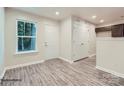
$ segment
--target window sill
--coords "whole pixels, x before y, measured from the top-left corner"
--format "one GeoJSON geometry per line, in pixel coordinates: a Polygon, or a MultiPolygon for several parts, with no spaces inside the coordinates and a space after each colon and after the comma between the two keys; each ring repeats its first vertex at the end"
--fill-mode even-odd
{"type": "Polygon", "coordinates": [[[15,55],[22,54],[29,54],[34,53],[38,53],[38,51],[36,50],[34,51],[28,51],[20,52],[16,52],[15,55]]]}

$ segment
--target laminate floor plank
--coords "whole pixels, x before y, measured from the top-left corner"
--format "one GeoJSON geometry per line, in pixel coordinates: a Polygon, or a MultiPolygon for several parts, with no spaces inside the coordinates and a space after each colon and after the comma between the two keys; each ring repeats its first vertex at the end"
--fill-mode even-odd
{"type": "Polygon", "coordinates": [[[2,81],[1,86],[120,86],[124,85],[124,79],[111,74],[97,69],[95,68],[96,64],[96,58],[95,56],[93,57],[81,60],[78,61],[71,64],[62,60],[58,59],[54,59],[48,60],[43,63],[41,63],[33,65],[23,67],[7,70],[5,74],[3,79],[6,80],[11,80],[16,79],[19,81],[2,81]]]}

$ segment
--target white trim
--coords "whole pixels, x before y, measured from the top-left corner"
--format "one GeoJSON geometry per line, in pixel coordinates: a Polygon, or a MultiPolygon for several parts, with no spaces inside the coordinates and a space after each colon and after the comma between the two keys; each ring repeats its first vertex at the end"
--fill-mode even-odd
{"type": "Polygon", "coordinates": [[[89,55],[89,57],[97,56],[95,55],[97,54],[93,54],[89,55]]]}
{"type": "Polygon", "coordinates": [[[103,41],[124,41],[124,38],[122,37],[115,37],[117,38],[109,37],[97,37],[96,41],[98,42],[103,41]]]}
{"type": "Polygon", "coordinates": [[[112,70],[108,69],[98,66],[96,66],[97,69],[110,73],[116,76],[124,78],[124,74],[116,72],[112,70]]]}
{"type": "Polygon", "coordinates": [[[124,22],[124,20],[118,20],[120,21],[116,21],[104,24],[97,25],[96,28],[102,27],[115,25],[119,24],[123,24],[124,22]]]}
{"type": "MultiPolygon", "coordinates": [[[[3,21],[2,19],[3,23],[3,31],[0,31],[3,33],[0,33],[2,36],[2,40],[1,38],[2,42],[2,55],[0,54],[2,58],[2,62],[3,64],[0,64],[1,65],[3,66],[2,70],[3,70],[0,75],[0,82],[1,84],[1,79],[2,79],[5,73],[4,65],[4,53],[5,49],[4,45],[5,47],[5,42],[3,41],[5,41],[4,37],[5,33],[5,8],[2,8],[3,14],[2,12],[3,16],[3,21]]],[[[1,37],[1,36],[0,35],[0,37],[1,37]]],[[[1,42],[1,41],[0,40],[0,42],[1,42]]]]}
{"type": "Polygon", "coordinates": [[[5,68],[0,76],[0,80],[1,79],[3,78],[6,71],[6,70],[5,68]]]}
{"type": "Polygon", "coordinates": [[[38,53],[38,51],[33,50],[35,51],[32,50],[30,51],[26,51],[20,52],[16,52],[15,55],[19,54],[23,54],[34,53],[38,53]]]}
{"type": "Polygon", "coordinates": [[[32,51],[36,51],[38,51],[38,47],[37,43],[38,45],[37,41],[38,35],[37,26],[37,22],[32,21],[28,20],[18,19],[16,19],[16,53],[14,54],[26,54],[24,53],[28,54],[26,53],[32,53],[32,51]],[[30,23],[34,23],[36,28],[36,35],[34,36],[18,36],[18,33],[17,28],[18,30],[17,26],[18,28],[18,23],[17,25],[18,21],[29,22],[30,23]],[[25,37],[29,38],[30,37],[35,38],[35,50],[31,50],[31,51],[29,50],[30,51],[25,51],[19,52],[18,49],[18,37],[25,37]]]}
{"type": "Polygon", "coordinates": [[[35,64],[37,64],[45,62],[45,60],[40,60],[42,61],[33,62],[21,64],[12,66],[9,66],[5,67],[5,70],[16,68],[21,67],[27,66],[35,64]]]}
{"type": "Polygon", "coordinates": [[[68,62],[72,64],[74,62],[72,61],[62,57],[59,57],[59,59],[64,60],[66,62],[68,62]]]}

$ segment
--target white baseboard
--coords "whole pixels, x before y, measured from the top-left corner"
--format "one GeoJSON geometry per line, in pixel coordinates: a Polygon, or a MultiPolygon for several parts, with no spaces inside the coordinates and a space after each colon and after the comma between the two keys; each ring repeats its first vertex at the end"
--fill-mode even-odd
{"type": "MultiPolygon", "coordinates": [[[[42,61],[33,62],[21,64],[12,66],[9,66],[5,67],[5,68],[3,72],[0,76],[0,80],[1,79],[3,78],[6,71],[7,70],[17,68],[31,65],[36,64],[42,63],[46,61],[44,60],[40,60],[42,61]]],[[[72,63],[74,62],[67,59],[60,57],[59,58],[67,62],[72,63]]]]}
{"type": "Polygon", "coordinates": [[[97,56],[95,55],[97,54],[93,54],[89,55],[89,57],[97,56]]]}
{"type": "MultiPolygon", "coordinates": [[[[9,66],[5,67],[5,68],[3,72],[0,76],[0,80],[1,79],[3,78],[6,71],[7,70],[17,68],[31,65],[36,64],[42,63],[46,61],[44,60],[40,60],[42,61],[33,62],[21,64],[12,66],[9,66]]],[[[61,59],[67,62],[72,63],[74,62],[67,59],[60,57],[58,58],[61,59]]]]}
{"type": "Polygon", "coordinates": [[[6,70],[5,68],[0,76],[0,80],[3,79],[4,75],[6,71],[6,70]]]}
{"type": "Polygon", "coordinates": [[[46,61],[45,60],[34,62],[22,64],[11,66],[5,67],[5,69],[4,69],[2,74],[0,76],[0,83],[2,78],[3,78],[6,71],[7,70],[15,68],[27,66],[35,64],[42,63],[46,61]]]}
{"type": "Polygon", "coordinates": [[[73,62],[73,61],[66,59],[62,57],[59,57],[59,59],[63,60],[72,64],[73,62]]]}
{"type": "Polygon", "coordinates": [[[108,69],[98,66],[96,66],[97,69],[110,73],[116,76],[124,78],[124,74],[116,72],[112,70],[108,69]]]}
{"type": "Polygon", "coordinates": [[[5,70],[16,68],[21,67],[27,66],[35,64],[42,63],[46,61],[44,60],[39,61],[33,62],[21,64],[12,66],[9,66],[5,67],[5,70]]]}

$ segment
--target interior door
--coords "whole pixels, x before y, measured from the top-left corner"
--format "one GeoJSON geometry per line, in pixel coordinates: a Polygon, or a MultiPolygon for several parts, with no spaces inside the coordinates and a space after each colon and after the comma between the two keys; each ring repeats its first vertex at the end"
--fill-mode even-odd
{"type": "Polygon", "coordinates": [[[89,50],[88,41],[88,36],[89,34],[86,28],[86,25],[84,23],[80,22],[76,23],[78,22],[74,23],[73,34],[73,61],[75,61],[83,58],[88,57],[88,48],[89,50]]]}
{"type": "Polygon", "coordinates": [[[44,42],[45,50],[45,58],[46,60],[54,58],[58,58],[59,54],[59,29],[57,25],[50,25],[46,24],[45,27],[45,38],[44,42]]]}

